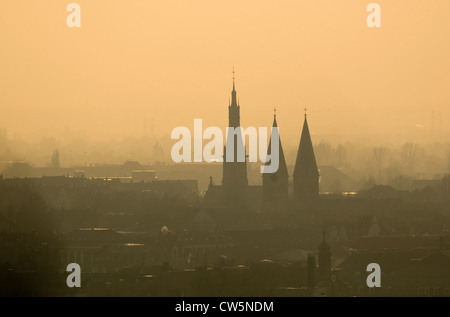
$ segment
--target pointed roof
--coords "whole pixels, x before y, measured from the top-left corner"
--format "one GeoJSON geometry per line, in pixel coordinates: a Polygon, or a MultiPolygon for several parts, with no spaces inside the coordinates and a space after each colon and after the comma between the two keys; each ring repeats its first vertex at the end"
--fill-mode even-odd
{"type": "Polygon", "coordinates": [[[295,179],[297,177],[303,178],[306,177],[318,178],[318,170],[311,139],[308,125],[306,113],[305,112],[305,116],[303,128],[299,146],[293,175],[295,179]]]}
{"type": "Polygon", "coordinates": [[[237,94],[235,88],[235,76],[234,67],[233,69],[233,87],[232,91],[231,106],[236,106],[237,108],[238,104],[237,99],[237,94]]]}
{"type": "MultiPolygon", "coordinates": [[[[280,136],[278,134],[279,142],[279,167],[277,171],[278,172],[274,172],[279,175],[288,176],[287,166],[286,163],[283,149],[280,136]]],[[[271,153],[271,139],[270,137],[268,149],[267,153],[270,155],[271,153]]],[[[277,127],[276,114],[274,114],[273,126],[271,127],[277,127]]],[[[266,165],[270,164],[270,162],[267,162],[266,165]]]]}
{"type": "Polygon", "coordinates": [[[235,75],[234,66],[233,69],[233,91],[235,91],[235,78],[234,73],[235,75]]]}

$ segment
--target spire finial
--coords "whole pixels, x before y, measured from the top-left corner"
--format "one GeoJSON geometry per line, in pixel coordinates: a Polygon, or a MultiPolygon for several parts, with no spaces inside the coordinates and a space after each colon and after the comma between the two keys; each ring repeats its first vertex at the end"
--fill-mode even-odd
{"type": "Polygon", "coordinates": [[[235,73],[234,66],[232,71],[233,77],[233,92],[235,89],[235,73]]]}
{"type": "Polygon", "coordinates": [[[237,99],[237,94],[235,88],[235,73],[234,66],[232,71],[233,77],[233,86],[231,94],[231,105],[229,106],[233,106],[235,107],[239,105],[239,101],[237,99]]]}
{"type": "Polygon", "coordinates": [[[273,110],[274,112],[274,118],[276,118],[276,108],[275,106],[273,110]]]}
{"type": "Polygon", "coordinates": [[[307,108],[305,106],[304,110],[305,112],[304,116],[305,114],[305,119],[307,115],[307,108]]]}

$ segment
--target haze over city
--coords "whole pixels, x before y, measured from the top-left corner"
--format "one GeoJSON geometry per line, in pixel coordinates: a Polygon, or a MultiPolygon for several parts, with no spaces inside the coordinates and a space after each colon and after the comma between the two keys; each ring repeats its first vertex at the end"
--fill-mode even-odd
{"type": "Polygon", "coordinates": [[[297,308],[299,297],[450,297],[450,27],[450,0],[399,0],[284,0],[280,1],[146,0],[45,0],[0,1],[0,296],[13,297],[174,297],[173,301],[146,301],[147,308],[159,305],[169,311],[248,310],[278,311],[287,305],[270,297],[292,297],[297,308]],[[243,144],[238,134],[225,133],[227,129],[254,128],[243,144]],[[226,297],[258,297],[258,301],[241,302],[226,302],[226,297]],[[204,298],[191,303],[192,297],[215,297],[222,302],[209,306],[204,298]],[[262,127],[273,129],[265,137],[262,127]]]}
{"type": "Polygon", "coordinates": [[[54,1],[3,1],[0,5],[1,64],[0,127],[6,128],[10,136],[16,135],[32,143],[44,137],[63,138],[67,129],[90,140],[104,140],[140,137],[151,128],[156,136],[166,138],[175,126],[192,126],[193,118],[203,118],[205,125],[226,127],[226,111],[231,83],[231,69],[236,68],[236,87],[239,92],[243,126],[271,126],[272,108],[277,107],[280,132],[286,143],[296,147],[300,134],[303,108],[307,107],[313,123],[312,135],[326,135],[339,142],[369,136],[376,141],[426,141],[432,130],[448,136],[450,86],[450,44],[446,40],[450,34],[450,22],[447,17],[450,5],[447,1],[378,1],[383,8],[381,28],[371,29],[366,26],[366,2],[342,1],[285,1],[281,4],[268,1],[155,1],[79,1],[82,11],[82,28],[76,29],[65,28],[65,3],[54,1]]]}

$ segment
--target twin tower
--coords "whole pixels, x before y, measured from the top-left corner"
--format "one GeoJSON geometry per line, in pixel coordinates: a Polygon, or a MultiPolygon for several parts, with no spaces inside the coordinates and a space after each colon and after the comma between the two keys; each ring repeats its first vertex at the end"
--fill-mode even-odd
{"type": "MultiPolygon", "coordinates": [[[[319,175],[313,148],[309,131],[306,113],[305,114],[304,123],[293,174],[293,195],[294,199],[314,198],[318,196],[319,190],[319,175]]],[[[247,162],[238,162],[236,158],[231,162],[226,162],[224,154],[222,188],[222,194],[224,199],[229,202],[236,202],[246,200],[252,190],[248,184],[247,173],[247,162]]],[[[263,198],[264,202],[273,202],[285,200],[289,199],[289,176],[282,145],[281,140],[279,140],[279,169],[274,173],[263,173],[263,198]]],[[[235,83],[233,77],[233,89],[231,95],[231,101],[228,107],[229,121],[229,127],[240,127],[240,106],[237,100],[237,94],[235,88],[235,83]]],[[[237,147],[244,146],[235,134],[235,141],[229,144],[234,144],[234,155],[237,155],[237,147]]],[[[278,127],[275,114],[274,114],[273,127],[278,127]]],[[[271,147],[269,142],[268,154],[271,154],[271,147]]],[[[226,146],[223,153],[226,154],[226,146]]]]}

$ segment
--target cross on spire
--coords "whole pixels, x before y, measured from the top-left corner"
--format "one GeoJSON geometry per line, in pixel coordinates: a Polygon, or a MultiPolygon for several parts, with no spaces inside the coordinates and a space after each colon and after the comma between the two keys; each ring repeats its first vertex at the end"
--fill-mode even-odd
{"type": "Polygon", "coordinates": [[[275,106],[273,110],[274,112],[274,117],[276,117],[276,108],[275,106]]]}
{"type": "Polygon", "coordinates": [[[304,109],[305,113],[305,118],[307,115],[307,108],[305,107],[304,109]]]}

